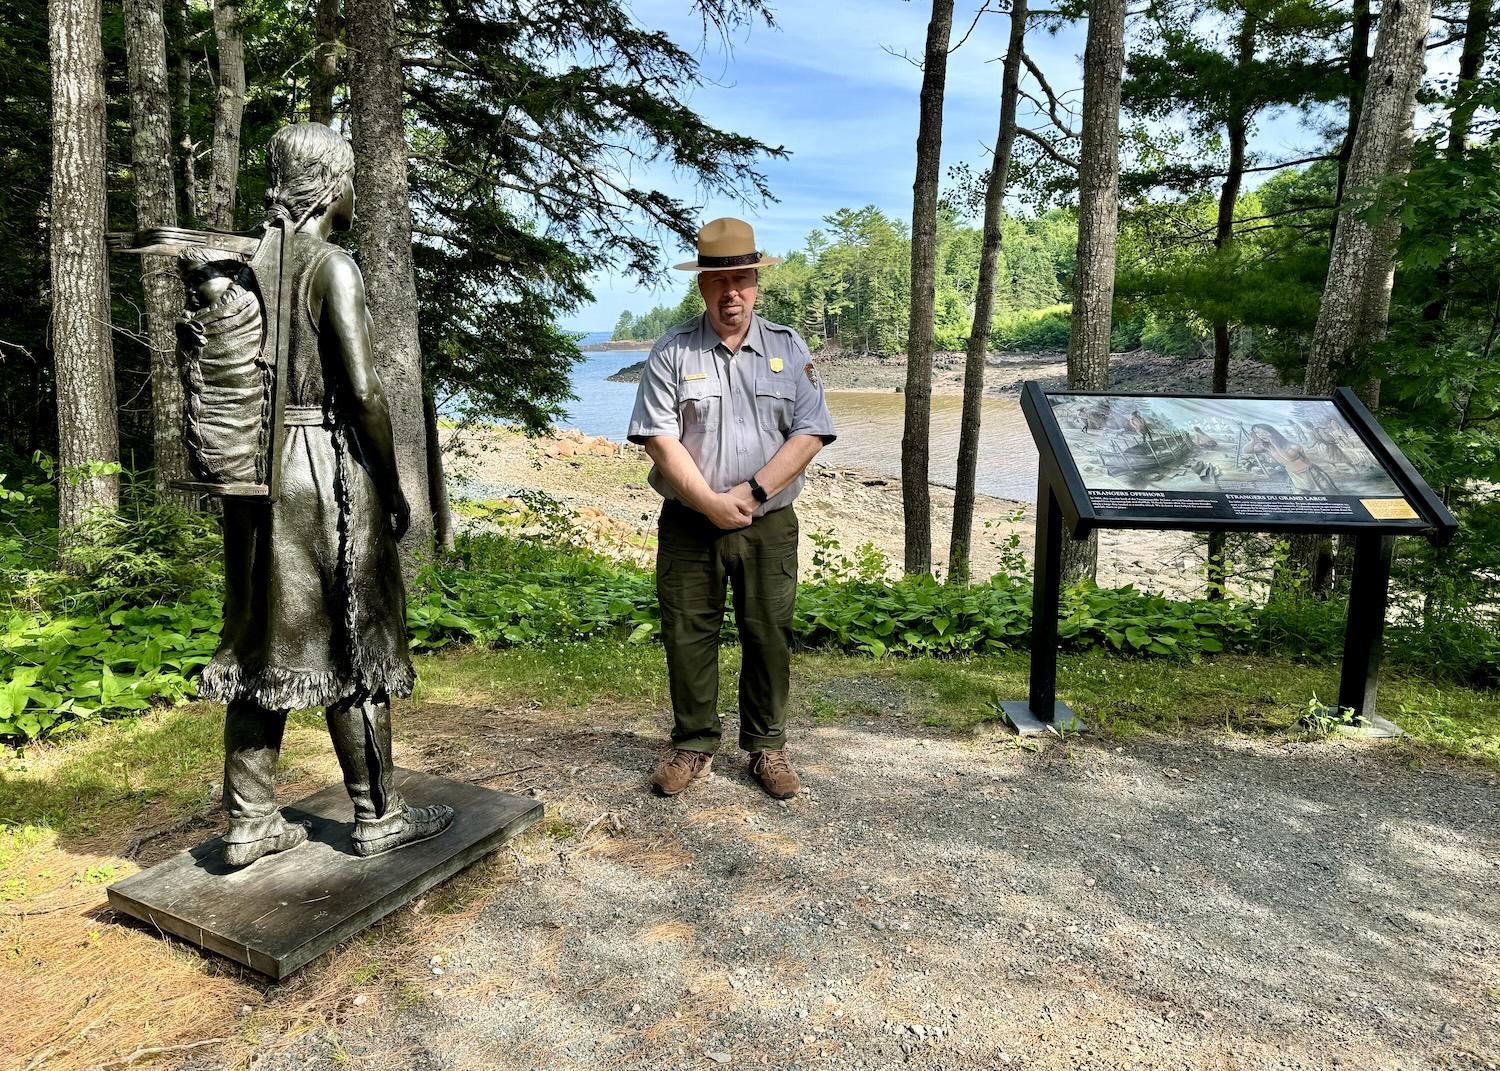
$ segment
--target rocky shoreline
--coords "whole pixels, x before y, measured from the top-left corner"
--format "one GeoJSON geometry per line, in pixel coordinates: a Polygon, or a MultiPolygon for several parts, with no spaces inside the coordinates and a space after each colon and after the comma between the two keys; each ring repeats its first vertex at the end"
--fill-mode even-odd
{"type": "Polygon", "coordinates": [[[629,365],[606,377],[607,381],[626,383],[638,383],[646,362],[642,360],[629,365]]]}
{"type": "MultiPolygon", "coordinates": [[[[1126,393],[1210,393],[1212,357],[1175,358],[1146,350],[1111,354],[1111,390],[1126,393]]],[[[824,352],[814,356],[814,363],[828,391],[902,392],[905,387],[907,361],[903,355],[846,354],[824,352]]],[[[1055,352],[1018,353],[992,353],[986,361],[985,397],[1016,398],[1024,381],[1035,380],[1048,390],[1067,388],[1066,354],[1055,352]]],[[[1301,393],[1300,386],[1282,384],[1272,368],[1252,360],[1238,359],[1231,361],[1229,383],[1231,393],[1269,395],[1301,393]]],[[[935,395],[962,395],[965,354],[942,351],[934,355],[932,384],[935,395]]],[[[636,362],[606,378],[615,382],[637,382],[644,362],[636,362]]]]}
{"type": "Polygon", "coordinates": [[[603,352],[648,350],[654,345],[654,340],[609,340],[580,346],[581,352],[603,352]]]}
{"type": "MultiPolygon", "coordinates": [[[[645,482],[649,463],[640,447],[564,430],[535,440],[503,427],[465,431],[467,454],[452,465],[459,493],[484,502],[505,499],[523,490],[542,490],[568,510],[589,544],[645,565],[654,560],[654,529],[661,498],[645,482]]],[[[813,532],[828,533],[848,556],[867,543],[885,555],[895,576],[903,556],[904,532],[901,481],[895,477],[814,462],[797,506],[803,532],[799,567],[804,578],[813,570],[813,532]]],[[[1203,550],[1199,538],[1191,534],[1142,531],[1101,532],[1098,581],[1107,587],[1127,584],[1180,597],[1201,595],[1203,550]]],[[[1029,561],[1034,535],[1034,504],[980,495],[976,501],[972,558],[976,578],[992,575],[1017,548],[1029,561]]],[[[1112,390],[1127,393],[1210,393],[1212,358],[1177,358],[1145,351],[1111,355],[1112,390]]],[[[905,388],[906,358],[861,354],[822,353],[813,358],[828,391],[898,393],[905,388]]],[[[1068,376],[1065,353],[996,353],[987,360],[985,396],[1014,399],[1026,381],[1037,381],[1046,389],[1065,389],[1068,376]]],[[[1280,384],[1274,370],[1255,361],[1235,360],[1230,369],[1231,393],[1278,395],[1301,393],[1297,387],[1280,384]]],[[[933,561],[945,573],[954,495],[951,487],[931,484],[933,561]]],[[[962,395],[965,355],[945,352],[934,356],[933,394],[962,395]]],[[[636,382],[642,361],[607,377],[615,382],[636,382]]],[[[601,343],[592,349],[622,348],[639,344],[601,343]]]]}
{"type": "MultiPolygon", "coordinates": [[[[578,539],[603,552],[646,566],[655,558],[655,523],[662,499],[645,481],[651,464],[640,447],[566,429],[536,439],[502,426],[443,431],[454,495],[473,504],[460,509],[461,524],[484,527],[498,523],[539,523],[522,508],[510,508],[522,492],[544,492],[571,518],[578,539]]],[[[893,579],[903,558],[904,532],[901,480],[894,477],[814,462],[796,506],[800,521],[799,574],[807,580],[815,572],[815,533],[827,533],[836,546],[822,552],[854,558],[865,543],[885,556],[893,579]]],[[[1203,552],[1196,537],[1185,533],[1138,531],[1101,532],[1098,580],[1103,586],[1134,586],[1179,597],[1200,596],[1203,552]]],[[[975,579],[989,578],[1017,551],[1029,562],[1034,544],[1034,504],[980,495],[976,497],[971,557],[975,579]]],[[[951,488],[930,484],[933,557],[940,574],[946,573],[954,494],[951,488]]]]}

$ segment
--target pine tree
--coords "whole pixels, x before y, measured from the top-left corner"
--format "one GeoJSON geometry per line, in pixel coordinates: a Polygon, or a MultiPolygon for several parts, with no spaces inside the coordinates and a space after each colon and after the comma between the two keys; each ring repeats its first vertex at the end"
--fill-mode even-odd
{"type": "Polygon", "coordinates": [[[967,342],[963,400],[949,556],[949,582],[967,583],[970,573],[970,552],[986,358],[989,346],[1003,236],[1004,206],[1013,146],[1016,138],[1020,75],[1028,10],[1027,0],[1011,0],[1009,41],[1003,67],[999,126],[993,160],[985,188],[981,254],[975,292],[973,322],[967,342]]]}
{"type": "Polygon", "coordinates": [[[907,363],[902,446],[902,463],[905,571],[909,574],[930,574],[932,564],[929,477],[929,449],[935,284],[937,193],[942,143],[942,116],[948,51],[953,17],[953,0],[933,0],[925,47],[916,152],[916,174],[913,185],[910,295],[907,340],[907,363]]]}
{"type": "Polygon", "coordinates": [[[203,215],[210,226],[227,230],[235,227],[242,119],[246,101],[246,82],[240,0],[213,0],[213,21],[217,46],[218,88],[215,106],[210,180],[203,215]]]}
{"type": "MultiPolygon", "coordinates": [[[[136,200],[137,229],[177,225],[167,53],[162,0],[124,0],[125,40],[128,58],[132,136],[132,163],[136,200]]],[[[154,434],[154,464],[159,493],[165,494],[170,481],[189,478],[187,458],[182,432],[183,392],[177,366],[175,324],[182,305],[182,289],[171,259],[147,257],[142,260],[154,434]]]]}
{"type": "Polygon", "coordinates": [[[401,544],[408,559],[431,555],[437,530],[452,531],[446,515],[440,453],[429,449],[428,402],[424,379],[417,290],[412,250],[412,214],[408,180],[408,152],[403,111],[403,84],[393,0],[348,0],[352,137],[356,164],[355,183],[360,202],[356,232],[370,313],[375,326],[372,338],[377,369],[389,400],[402,490],[412,510],[411,525],[401,544]]]}
{"type": "MultiPolygon", "coordinates": [[[[1119,159],[1119,126],[1124,57],[1125,0],[1091,0],[1084,58],[1084,86],[1079,163],[1079,225],[1068,358],[1068,386],[1074,390],[1103,391],[1109,390],[1109,364],[1118,223],[1119,159]]],[[[1092,532],[1086,540],[1063,540],[1064,580],[1093,575],[1097,566],[1097,534],[1092,532]]]]}
{"type": "Polygon", "coordinates": [[[65,475],[59,482],[59,516],[63,561],[77,536],[72,531],[94,511],[118,509],[118,477],[108,468],[118,463],[118,437],[110,324],[109,280],[105,248],[105,124],[106,102],[100,0],[49,0],[49,18],[52,97],[52,171],[49,222],[52,294],[51,339],[57,389],[59,442],[58,459],[65,475]]]}

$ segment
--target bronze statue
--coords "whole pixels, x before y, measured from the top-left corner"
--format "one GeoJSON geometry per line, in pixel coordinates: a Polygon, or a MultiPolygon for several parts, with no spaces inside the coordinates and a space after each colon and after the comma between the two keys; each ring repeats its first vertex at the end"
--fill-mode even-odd
{"type": "Polygon", "coordinates": [[[352,150],[344,139],[325,125],[305,123],[282,128],[270,141],[266,222],[257,236],[207,235],[179,258],[189,297],[179,331],[188,401],[187,434],[196,474],[223,494],[226,589],[222,643],[202,676],[200,695],[227,703],[223,804],[231,819],[224,841],[226,862],[239,866],[306,841],[306,828],[286,821],[276,808],[273,775],[289,710],[322,705],[355,813],[354,852],[367,856],[437,835],[451,824],[455,812],[448,806],[411,807],[392,788],[390,696],[409,696],[414,680],[405,631],[405,597],[397,546],[410,518],[398,481],[388,404],[373,362],[362,275],[350,255],[327,238],[351,226],[355,203],[352,150]],[[225,251],[263,250],[261,277],[247,271],[258,262],[226,256],[225,251]],[[234,361],[252,336],[254,359],[234,361]],[[237,403],[250,415],[236,419],[237,403]]]}

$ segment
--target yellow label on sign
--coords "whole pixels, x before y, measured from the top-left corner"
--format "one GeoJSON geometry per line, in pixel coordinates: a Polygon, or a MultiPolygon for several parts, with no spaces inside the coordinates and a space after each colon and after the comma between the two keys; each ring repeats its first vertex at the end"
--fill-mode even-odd
{"type": "Polygon", "coordinates": [[[769,360],[770,369],[774,373],[779,373],[783,370],[784,364],[782,358],[774,357],[769,360]]]}
{"type": "Polygon", "coordinates": [[[1372,518],[1379,520],[1416,519],[1419,515],[1404,498],[1389,498],[1377,499],[1360,499],[1361,504],[1366,508],[1372,518]]]}
{"type": "Polygon", "coordinates": [[[684,381],[688,382],[705,380],[707,377],[706,373],[696,373],[692,374],[688,374],[684,376],[684,381]]]}

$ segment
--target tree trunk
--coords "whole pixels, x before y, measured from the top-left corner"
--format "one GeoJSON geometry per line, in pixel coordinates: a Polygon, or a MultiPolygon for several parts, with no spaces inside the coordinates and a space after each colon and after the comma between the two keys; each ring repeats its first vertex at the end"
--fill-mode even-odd
{"type": "MultiPolygon", "coordinates": [[[[1079,165],[1079,224],[1068,359],[1069,389],[1092,391],[1109,390],[1109,349],[1118,229],[1119,127],[1124,56],[1125,0],[1094,0],[1090,7],[1084,59],[1083,111],[1079,165]]],[[[1097,563],[1097,535],[1091,532],[1086,540],[1063,540],[1064,582],[1095,574],[1097,563]]]]}
{"type": "Polygon", "coordinates": [[[349,0],[345,11],[350,58],[349,81],[356,186],[359,199],[356,234],[370,313],[374,323],[373,342],[377,368],[390,402],[401,486],[412,510],[411,526],[401,545],[406,561],[430,557],[433,549],[435,519],[433,473],[441,474],[441,463],[428,457],[417,297],[412,256],[412,222],[408,186],[408,153],[402,117],[402,79],[392,0],[349,0]]]}
{"type": "Polygon", "coordinates": [[[317,42],[309,89],[309,119],[313,122],[331,125],[333,120],[333,98],[338,81],[339,0],[317,0],[315,25],[317,42]]]}
{"type": "MultiPolygon", "coordinates": [[[[1304,381],[1306,395],[1328,395],[1348,373],[1352,362],[1385,334],[1394,272],[1393,251],[1400,227],[1399,206],[1385,204],[1381,215],[1372,221],[1343,203],[1338,214],[1328,272],[1304,381]]],[[[1388,184],[1384,198],[1407,171],[1416,93],[1424,67],[1426,34],[1430,17],[1429,0],[1387,0],[1382,13],[1348,166],[1344,198],[1388,184]]],[[[1286,567],[1275,583],[1284,591],[1306,577],[1313,594],[1326,594],[1332,583],[1332,541],[1321,536],[1292,536],[1286,567]]],[[[1372,408],[1378,399],[1379,380],[1371,378],[1361,393],[1372,408]]]]}
{"type": "Polygon", "coordinates": [[[191,138],[191,100],[193,68],[193,57],[189,33],[187,0],[166,0],[169,19],[169,36],[175,59],[175,81],[172,92],[173,119],[177,136],[179,179],[177,183],[179,217],[183,225],[194,226],[201,217],[201,201],[196,164],[197,145],[191,138]]]}
{"type": "MultiPolygon", "coordinates": [[[[1346,373],[1351,360],[1383,336],[1388,318],[1394,269],[1393,248],[1400,229],[1400,213],[1390,204],[1375,221],[1360,217],[1364,214],[1342,210],[1338,217],[1329,268],[1303,387],[1308,395],[1328,394],[1346,373]]],[[[1373,191],[1383,184],[1400,182],[1408,166],[1416,91],[1422,75],[1430,7],[1428,0],[1388,0],[1381,16],[1375,51],[1349,164],[1347,186],[1350,191],[1373,191]]]]}
{"type": "Polygon", "coordinates": [[[442,450],[435,401],[429,388],[424,393],[424,418],[428,467],[428,483],[433,509],[435,548],[440,551],[452,551],[455,546],[455,524],[447,491],[442,459],[442,450]]]}
{"type": "MultiPolygon", "coordinates": [[[[132,157],[136,195],[136,221],[138,229],[177,225],[170,106],[162,0],[123,0],[132,128],[132,157]]],[[[182,435],[183,391],[176,361],[175,323],[183,305],[181,284],[172,259],[146,256],[142,261],[154,427],[154,458],[158,493],[184,503],[191,501],[180,493],[167,492],[169,481],[186,479],[189,474],[186,450],[182,435]]]]}
{"type": "Polygon", "coordinates": [[[1358,127],[1370,62],[1369,51],[1369,35],[1373,21],[1369,0],[1353,0],[1350,53],[1347,68],[1350,84],[1347,106],[1346,133],[1341,143],[1338,159],[1338,173],[1335,198],[1335,208],[1342,204],[1346,183],[1347,172],[1358,127]]]}
{"type": "MultiPolygon", "coordinates": [[[[1484,57],[1484,47],[1492,17],[1491,0],[1471,0],[1469,7],[1459,65],[1454,108],[1451,116],[1445,157],[1455,163],[1462,161],[1474,113],[1477,109],[1476,82],[1484,57]]],[[[1451,255],[1435,272],[1435,297],[1423,308],[1422,319],[1429,324],[1437,324],[1446,318],[1452,275],[1451,255]]]]}
{"type": "MultiPolygon", "coordinates": [[[[1234,100],[1226,127],[1228,146],[1228,164],[1219,199],[1214,246],[1220,254],[1232,244],[1235,209],[1243,178],[1249,117],[1247,109],[1235,87],[1231,87],[1231,95],[1234,100]]],[[[1228,393],[1231,342],[1228,320],[1220,315],[1213,324],[1214,354],[1211,388],[1212,394],[1228,393]]],[[[1225,560],[1226,536],[1221,530],[1209,533],[1206,567],[1207,597],[1216,599],[1224,597],[1227,572],[1225,560]]],[[[1236,38],[1236,57],[1239,70],[1247,73],[1255,54],[1256,24],[1252,16],[1245,14],[1236,38]]]]}
{"type": "Polygon", "coordinates": [[[948,48],[954,7],[953,0],[933,0],[925,47],[913,192],[910,294],[902,460],[905,570],[908,574],[930,573],[932,564],[929,468],[931,385],[934,326],[937,198],[942,138],[942,118],[948,48]]]}
{"type": "Polygon", "coordinates": [[[1462,158],[1478,101],[1474,93],[1484,58],[1484,48],[1493,17],[1491,0],[1470,0],[1458,71],[1457,95],[1458,99],[1451,118],[1446,153],[1449,160],[1456,161],[1462,158]]]}
{"type": "Polygon", "coordinates": [[[246,92],[241,14],[238,0],[213,0],[213,18],[217,44],[219,80],[216,102],[211,174],[205,216],[209,226],[226,230],[234,228],[241,128],[246,92]]]}
{"type": "Polygon", "coordinates": [[[987,352],[994,310],[999,258],[1003,234],[1003,205],[1016,129],[1020,66],[1027,18],[1027,0],[1012,0],[1009,42],[1003,69],[1000,116],[994,157],[986,188],[981,252],[972,329],[967,343],[963,401],[948,571],[949,583],[967,583],[971,573],[971,547],[978,449],[987,352]]]}
{"type": "Polygon", "coordinates": [[[119,455],[106,250],[105,132],[106,108],[100,0],[49,0],[53,148],[50,205],[51,280],[52,290],[51,337],[57,389],[59,461],[64,477],[59,480],[60,551],[64,564],[77,538],[69,532],[95,509],[118,509],[118,478],[114,475],[86,474],[91,463],[117,463],[119,455]]]}

